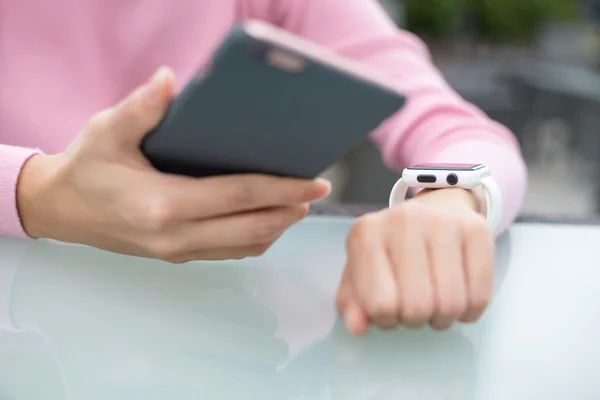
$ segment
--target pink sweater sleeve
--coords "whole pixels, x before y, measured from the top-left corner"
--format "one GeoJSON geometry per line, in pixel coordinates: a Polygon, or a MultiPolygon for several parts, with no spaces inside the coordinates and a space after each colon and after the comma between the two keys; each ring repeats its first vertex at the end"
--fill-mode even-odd
{"type": "Polygon", "coordinates": [[[425,162],[472,162],[487,164],[500,187],[504,200],[503,219],[498,233],[502,232],[515,218],[521,206],[526,186],[526,169],[518,144],[509,130],[488,118],[481,110],[468,103],[452,90],[432,63],[428,50],[422,41],[410,33],[399,30],[380,4],[374,0],[250,0],[257,12],[262,12],[264,17],[290,31],[332,49],[341,54],[363,62],[387,74],[408,97],[408,102],[404,109],[384,123],[372,134],[372,138],[379,147],[388,166],[400,170],[409,165],[425,162]]]}
{"type": "Polygon", "coordinates": [[[24,164],[31,156],[39,153],[39,150],[15,147],[0,144],[0,236],[9,236],[26,238],[27,236],[22,227],[18,213],[16,199],[16,191],[19,175],[24,164]]]}

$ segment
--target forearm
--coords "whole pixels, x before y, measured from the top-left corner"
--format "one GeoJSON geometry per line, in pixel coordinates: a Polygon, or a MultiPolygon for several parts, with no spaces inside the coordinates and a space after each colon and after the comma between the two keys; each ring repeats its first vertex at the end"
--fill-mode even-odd
{"type": "Polygon", "coordinates": [[[33,155],[41,153],[38,150],[4,145],[0,145],[0,236],[10,236],[24,238],[28,236],[23,229],[18,211],[17,202],[17,188],[21,172],[24,165],[33,155]]]}
{"type": "Polygon", "coordinates": [[[497,233],[502,232],[514,219],[521,205],[526,185],[526,169],[517,142],[509,130],[489,118],[478,108],[467,102],[452,90],[432,62],[428,50],[422,41],[413,35],[396,27],[376,0],[281,0],[287,7],[273,7],[271,14],[272,19],[292,31],[387,74],[390,79],[409,100],[401,111],[383,123],[372,134],[372,138],[381,150],[388,166],[400,170],[410,165],[425,162],[474,162],[488,165],[501,190],[504,201],[503,220],[497,233]]]}

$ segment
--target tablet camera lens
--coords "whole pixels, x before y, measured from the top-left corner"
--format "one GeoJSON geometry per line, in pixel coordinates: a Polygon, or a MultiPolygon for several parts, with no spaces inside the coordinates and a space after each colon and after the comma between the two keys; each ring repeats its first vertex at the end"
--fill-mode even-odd
{"type": "Polygon", "coordinates": [[[448,184],[453,186],[457,184],[458,182],[458,178],[456,174],[452,173],[447,175],[447,179],[446,179],[448,184]]]}

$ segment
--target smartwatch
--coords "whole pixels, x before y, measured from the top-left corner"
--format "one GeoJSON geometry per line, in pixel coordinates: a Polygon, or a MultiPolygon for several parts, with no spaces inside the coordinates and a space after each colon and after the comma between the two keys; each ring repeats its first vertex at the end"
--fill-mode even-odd
{"type": "Polygon", "coordinates": [[[405,201],[408,188],[425,188],[438,189],[455,187],[470,190],[478,197],[477,190],[481,186],[485,194],[486,210],[479,210],[486,215],[487,224],[493,232],[496,232],[502,216],[502,198],[499,188],[491,176],[489,168],[482,164],[456,164],[448,163],[438,164],[433,163],[429,164],[420,164],[404,169],[402,176],[395,184],[390,195],[389,204],[390,208],[405,201]]]}

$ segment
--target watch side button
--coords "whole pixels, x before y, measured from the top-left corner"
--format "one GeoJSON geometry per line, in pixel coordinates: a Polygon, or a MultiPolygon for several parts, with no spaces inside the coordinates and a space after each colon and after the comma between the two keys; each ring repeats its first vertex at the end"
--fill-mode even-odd
{"type": "Polygon", "coordinates": [[[437,179],[435,175],[434,175],[421,174],[417,176],[417,181],[420,183],[435,183],[437,179]]]}
{"type": "Polygon", "coordinates": [[[448,174],[448,175],[446,180],[449,185],[453,186],[457,184],[458,182],[458,177],[456,174],[452,173],[448,174]]]}

